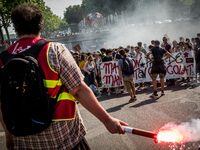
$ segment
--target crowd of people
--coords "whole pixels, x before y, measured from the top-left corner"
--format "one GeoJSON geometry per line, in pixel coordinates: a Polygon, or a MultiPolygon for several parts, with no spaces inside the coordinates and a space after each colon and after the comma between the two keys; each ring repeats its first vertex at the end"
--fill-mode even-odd
{"type": "MultiPolygon", "coordinates": [[[[142,43],[143,42],[138,42],[136,46],[128,45],[126,47],[122,46],[117,47],[119,48],[108,49],[102,48],[99,50],[95,52],[91,53],[87,53],[81,52],[80,54],[71,50],[71,53],[79,66],[82,72],[85,76],[84,80],[88,86],[93,85],[94,85],[101,90],[102,90],[101,85],[102,87],[101,77],[100,66],[102,62],[113,61],[118,61],[124,56],[120,55],[120,50],[124,50],[129,58],[136,58],[136,59],[142,56],[147,57],[148,52],[154,47],[155,47],[155,41],[157,40],[152,40],[150,45],[148,47],[147,45],[142,43]]],[[[178,42],[176,39],[171,42],[169,37],[165,35],[162,39],[162,42],[159,43],[159,47],[165,50],[166,52],[171,53],[175,53],[177,52],[182,53],[186,51],[194,51],[195,55],[196,65],[196,72],[198,75],[200,71],[200,32],[199,34],[198,32],[197,37],[193,38],[190,41],[190,38],[186,38],[180,37],[178,42]]],[[[105,91],[107,91],[107,95],[110,96],[112,94],[112,90],[114,94],[118,94],[122,92],[126,92],[124,87],[120,87],[118,88],[109,88],[105,91]]],[[[138,83],[140,84],[135,84],[140,90],[143,86],[145,90],[146,89],[147,89],[150,84],[151,86],[151,83],[138,83]]],[[[176,79],[167,79],[166,82],[167,86],[171,86],[175,85],[176,81],[176,79]]],[[[185,82],[190,81],[190,78],[182,78],[181,82],[182,81],[185,82]]],[[[161,86],[161,85],[160,81],[157,81],[157,86],[161,86]]],[[[152,62],[153,62],[153,58],[149,58],[152,62]]],[[[100,96],[100,94],[97,95],[100,96]]],[[[199,79],[199,74],[198,76],[199,79]]]]}
{"type": "MultiPolygon", "coordinates": [[[[123,79],[125,87],[130,96],[130,103],[136,100],[135,86],[133,76],[134,72],[132,67],[128,73],[124,68],[124,64],[130,65],[132,62],[130,57],[134,58],[145,54],[153,63],[152,68],[156,67],[158,63],[165,62],[161,59],[165,54],[169,55],[173,48],[167,41],[167,37],[163,37],[163,46],[166,49],[160,48],[160,42],[156,40],[146,49],[142,48],[142,43],[138,41],[138,46],[128,46],[126,47],[120,46],[114,49],[100,49],[100,51],[91,54],[77,53],[71,51],[71,54],[65,46],[58,42],[47,42],[40,50],[35,60],[31,61],[31,65],[25,65],[30,68],[35,61],[43,72],[42,80],[38,80],[48,91],[39,91],[40,87],[36,88],[37,92],[46,95],[48,93],[48,103],[51,103],[52,111],[49,115],[51,120],[50,124],[43,131],[37,128],[45,123],[32,118],[38,107],[46,108],[47,104],[30,106],[29,101],[33,103],[36,101],[46,101],[47,99],[39,97],[31,101],[29,97],[35,95],[35,91],[29,90],[32,85],[28,80],[26,72],[20,71],[13,67],[10,67],[12,75],[8,76],[9,80],[9,84],[0,84],[1,89],[0,96],[0,121],[5,133],[6,145],[7,149],[62,149],[77,150],[82,149],[87,150],[91,149],[85,138],[86,130],[75,100],[76,100],[100,121],[110,133],[125,134],[123,126],[128,126],[128,124],[118,119],[111,116],[101,105],[97,100],[93,92],[101,86],[100,70],[100,66],[102,62],[110,61],[114,60],[118,61],[120,81],[123,79]],[[29,123],[33,123],[37,125],[33,128],[41,131],[22,135],[9,132],[14,130],[20,133],[25,130],[19,124],[27,123],[27,118],[29,123]],[[11,109],[10,105],[16,105],[14,109],[11,109]],[[25,104],[30,107],[23,110],[25,104]],[[26,76],[21,78],[19,72],[26,76]],[[13,70],[19,71],[14,75],[13,70]],[[18,85],[16,80],[23,84],[18,85]],[[155,57],[158,53],[161,57],[155,57]],[[149,57],[152,52],[153,58],[149,57]],[[56,100],[55,102],[49,99],[50,98],[56,100]],[[4,92],[11,93],[6,95],[4,92]],[[12,88],[3,88],[8,86],[12,88]]],[[[18,5],[12,10],[11,17],[14,26],[19,39],[6,50],[3,54],[9,53],[22,60],[25,56],[29,56],[27,60],[22,62],[30,62],[30,56],[33,56],[30,50],[35,50],[34,46],[38,41],[45,40],[39,36],[43,26],[43,15],[39,7],[31,3],[23,3],[18,5]],[[28,50],[27,47],[33,47],[28,50]]],[[[175,45],[177,51],[194,50],[196,55],[197,67],[197,71],[199,71],[199,52],[200,46],[198,37],[192,44],[183,40],[175,45]]],[[[2,69],[12,58],[5,58],[0,54],[0,60],[1,74],[8,75],[4,73],[8,70],[2,69]]],[[[151,79],[154,80],[159,73],[160,79],[164,78],[163,72],[153,70],[151,79]]],[[[157,95],[156,87],[154,87],[154,92],[153,96],[157,95]]],[[[108,95],[111,94],[112,89],[108,89],[108,95]]],[[[41,111],[37,116],[44,115],[41,111]]],[[[26,129],[31,127],[27,124],[26,129]]],[[[115,88],[116,92],[120,88],[115,88]]],[[[161,93],[164,94],[164,88],[161,93]]],[[[20,67],[19,62],[17,67],[20,67]]],[[[99,91],[95,94],[100,94],[99,91]]]]}

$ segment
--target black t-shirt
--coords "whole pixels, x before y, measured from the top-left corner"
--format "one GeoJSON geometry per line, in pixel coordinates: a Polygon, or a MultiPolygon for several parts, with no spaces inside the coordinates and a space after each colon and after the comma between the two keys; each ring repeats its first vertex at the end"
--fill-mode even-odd
{"type": "Polygon", "coordinates": [[[102,60],[102,62],[105,62],[112,61],[112,56],[108,57],[105,56],[102,60]]]}
{"type": "Polygon", "coordinates": [[[162,48],[157,47],[153,47],[150,51],[152,52],[154,58],[154,62],[158,62],[158,63],[162,60],[163,56],[166,52],[167,51],[162,48]]]}
{"type": "Polygon", "coordinates": [[[164,54],[167,52],[165,49],[157,47],[153,47],[151,50],[151,51],[153,55],[154,59],[151,71],[151,74],[156,73],[162,73],[166,74],[166,72],[163,59],[162,59],[164,54]]]}

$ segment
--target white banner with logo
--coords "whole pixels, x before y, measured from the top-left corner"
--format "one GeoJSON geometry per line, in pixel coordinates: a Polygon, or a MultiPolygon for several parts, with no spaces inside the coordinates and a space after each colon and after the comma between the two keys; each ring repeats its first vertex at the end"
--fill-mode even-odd
{"type": "MultiPolygon", "coordinates": [[[[195,56],[193,51],[184,51],[186,52],[172,53],[170,58],[166,60],[165,65],[166,70],[166,74],[165,79],[169,79],[187,77],[196,77],[196,71],[195,56]]],[[[118,61],[109,61],[111,62],[106,62],[102,63],[100,67],[101,69],[101,74],[102,86],[106,88],[123,86],[123,81],[120,81],[118,70],[118,61]]],[[[149,59],[143,56],[142,56],[137,59],[131,59],[133,60],[134,72],[134,79],[135,83],[146,82],[153,81],[150,77],[150,73],[152,65],[152,64],[149,59]]]]}

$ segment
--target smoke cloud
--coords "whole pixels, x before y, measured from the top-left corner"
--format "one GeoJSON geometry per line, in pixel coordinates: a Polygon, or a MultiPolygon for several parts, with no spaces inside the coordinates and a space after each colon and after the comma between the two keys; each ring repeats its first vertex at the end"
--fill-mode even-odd
{"type": "MultiPolygon", "coordinates": [[[[96,50],[98,50],[102,47],[117,48],[122,45],[125,47],[128,45],[136,46],[139,41],[148,45],[150,45],[151,40],[162,40],[162,37],[168,32],[170,36],[170,42],[176,39],[179,43],[179,37],[190,38],[196,37],[196,33],[200,32],[199,27],[200,20],[174,21],[182,18],[190,18],[195,17],[188,14],[188,11],[183,10],[177,7],[173,14],[171,10],[169,1],[163,1],[163,3],[158,3],[156,0],[152,1],[146,1],[142,0],[138,2],[138,3],[134,11],[130,13],[126,11],[119,13],[114,14],[110,16],[110,23],[106,22],[104,26],[99,28],[101,32],[105,32],[107,36],[102,38],[95,41],[91,41],[91,45],[89,42],[85,42],[83,49],[91,50],[91,46],[96,45],[96,50]],[[171,19],[171,22],[166,21],[171,19]]],[[[89,36],[86,33],[85,36],[89,36]]]]}
{"type": "Polygon", "coordinates": [[[174,123],[169,123],[163,126],[160,130],[175,131],[179,131],[183,136],[183,143],[191,142],[195,142],[200,141],[200,119],[193,119],[189,122],[186,122],[182,123],[179,125],[178,125],[174,123]]]}

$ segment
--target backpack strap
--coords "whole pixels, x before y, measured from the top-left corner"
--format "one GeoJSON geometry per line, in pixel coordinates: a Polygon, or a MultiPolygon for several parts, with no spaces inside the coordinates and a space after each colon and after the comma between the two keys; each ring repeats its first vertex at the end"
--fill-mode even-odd
{"type": "MultiPolygon", "coordinates": [[[[38,41],[32,46],[32,47],[20,53],[21,54],[34,56],[32,57],[37,58],[38,55],[41,50],[47,43],[52,42],[52,40],[48,40],[42,39],[38,41]]],[[[3,64],[3,65],[11,58],[16,54],[12,54],[10,53],[6,50],[4,51],[0,54],[0,58],[3,64]]]]}
{"type": "Polygon", "coordinates": [[[12,56],[12,54],[11,54],[6,50],[1,53],[0,54],[0,58],[2,62],[3,66],[12,56]]]}

